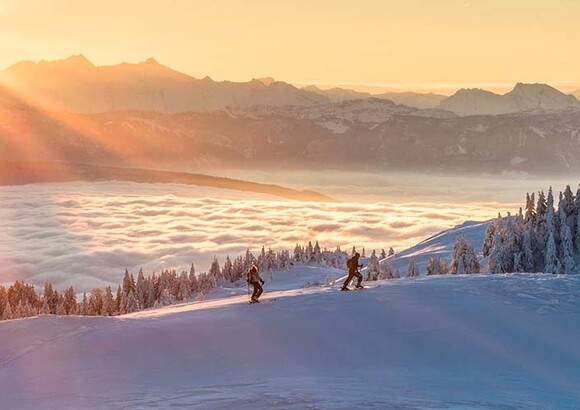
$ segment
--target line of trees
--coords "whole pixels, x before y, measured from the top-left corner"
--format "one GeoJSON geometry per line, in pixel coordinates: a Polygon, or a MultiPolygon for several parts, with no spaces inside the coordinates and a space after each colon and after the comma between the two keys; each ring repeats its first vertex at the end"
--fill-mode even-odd
{"type": "Polygon", "coordinates": [[[226,257],[222,266],[215,256],[207,272],[196,273],[193,262],[188,272],[183,270],[179,275],[175,269],[169,269],[146,276],[141,268],[138,272],[136,279],[131,272],[125,270],[122,283],[115,289],[110,286],[104,288],[96,287],[89,293],[83,293],[81,298],[72,286],[61,292],[57,291],[51,283],[47,282],[42,289],[37,290],[33,285],[19,280],[7,288],[0,285],[0,320],[5,320],[29,317],[41,314],[99,316],[114,316],[191,300],[203,300],[208,292],[218,286],[245,285],[246,274],[252,264],[257,264],[261,272],[285,271],[296,263],[328,266],[341,269],[345,267],[349,255],[338,247],[334,250],[322,249],[317,241],[313,245],[311,241],[306,245],[296,245],[292,255],[288,249],[276,252],[269,248],[263,247],[257,257],[249,250],[235,258],[226,257]]]}
{"type": "Polygon", "coordinates": [[[559,193],[558,207],[554,207],[554,196],[551,186],[546,196],[542,190],[538,194],[537,202],[534,194],[527,194],[525,209],[520,208],[518,215],[514,216],[510,215],[502,219],[501,215],[489,224],[485,237],[482,252],[484,256],[489,257],[489,265],[491,273],[528,272],[539,272],[559,274],[568,274],[577,273],[578,269],[577,259],[580,255],[580,187],[575,196],[570,187],[566,186],[565,190],[559,193]]]}

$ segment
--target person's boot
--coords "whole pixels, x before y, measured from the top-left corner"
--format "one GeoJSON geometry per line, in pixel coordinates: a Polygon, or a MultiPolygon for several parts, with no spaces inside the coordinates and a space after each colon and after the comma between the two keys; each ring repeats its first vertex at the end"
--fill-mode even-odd
{"type": "Polygon", "coordinates": [[[339,290],[344,291],[349,291],[350,289],[348,287],[344,286],[339,290]]]}

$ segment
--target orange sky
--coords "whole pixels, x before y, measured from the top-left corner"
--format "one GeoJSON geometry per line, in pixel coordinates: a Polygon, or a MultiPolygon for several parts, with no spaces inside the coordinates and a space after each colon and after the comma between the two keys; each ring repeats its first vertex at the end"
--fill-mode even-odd
{"type": "Polygon", "coordinates": [[[0,68],[21,60],[55,59],[81,53],[100,66],[122,61],[137,62],[152,56],[164,64],[197,77],[209,75],[216,80],[244,80],[266,76],[297,83],[360,84],[408,89],[452,89],[467,85],[498,89],[516,82],[546,82],[563,89],[580,88],[580,54],[576,51],[580,36],[580,0],[215,0],[0,0],[0,68]]]}

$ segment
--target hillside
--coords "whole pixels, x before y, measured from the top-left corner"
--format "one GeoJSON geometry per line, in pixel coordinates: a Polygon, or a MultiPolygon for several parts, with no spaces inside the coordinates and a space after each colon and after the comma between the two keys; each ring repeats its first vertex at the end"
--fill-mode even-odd
{"type": "Polygon", "coordinates": [[[248,306],[244,288],[231,290],[232,295],[115,318],[46,317],[0,322],[0,393],[4,407],[24,409],[55,408],[172,408],[236,409],[363,408],[576,408],[580,403],[578,391],[580,358],[578,319],[580,313],[579,278],[536,275],[449,277],[391,281],[363,291],[338,292],[336,287],[301,287],[307,278],[338,276],[341,272],[320,268],[299,268],[268,280],[263,305],[248,306]]]}
{"type": "MultiPolygon", "coordinates": [[[[394,255],[388,258],[394,271],[398,271],[402,276],[406,275],[408,266],[411,258],[414,259],[422,275],[425,275],[425,268],[430,258],[437,256],[444,260],[449,260],[456,238],[462,235],[472,242],[479,258],[481,258],[481,250],[489,221],[483,222],[478,222],[468,221],[463,224],[442,232],[421,242],[418,244],[394,255]]],[[[383,265],[387,260],[382,260],[383,265]]],[[[482,270],[485,270],[485,262],[482,270]]]]}
{"type": "Polygon", "coordinates": [[[305,190],[301,191],[272,184],[264,184],[240,180],[207,175],[132,168],[109,167],[76,163],[48,162],[13,162],[0,160],[0,185],[17,185],[37,183],[83,181],[125,181],[145,183],[165,183],[191,185],[267,194],[298,201],[314,201],[337,202],[332,198],[313,191],[305,190]]]}
{"type": "Polygon", "coordinates": [[[377,99],[366,99],[308,107],[254,107],[207,113],[166,114],[149,112],[113,112],[90,115],[35,110],[30,108],[0,109],[0,160],[81,162],[103,165],[182,171],[205,170],[214,168],[293,169],[394,170],[474,173],[529,172],[535,174],[576,172],[580,167],[580,148],[576,142],[580,135],[580,115],[574,112],[455,117],[446,110],[420,110],[377,99]]]}

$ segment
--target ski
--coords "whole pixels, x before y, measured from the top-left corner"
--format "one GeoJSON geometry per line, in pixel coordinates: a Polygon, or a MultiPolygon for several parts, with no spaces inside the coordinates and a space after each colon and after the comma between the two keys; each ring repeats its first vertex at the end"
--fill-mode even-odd
{"type": "Polygon", "coordinates": [[[276,298],[269,298],[271,299],[266,299],[262,301],[258,300],[259,301],[249,301],[249,303],[250,305],[255,304],[267,304],[276,301],[276,298]]]}
{"type": "Polygon", "coordinates": [[[357,291],[367,289],[372,289],[380,287],[382,285],[378,284],[380,285],[372,286],[364,286],[360,287],[348,288],[345,289],[341,288],[338,290],[343,292],[346,291],[350,291],[352,290],[357,291]]]}

